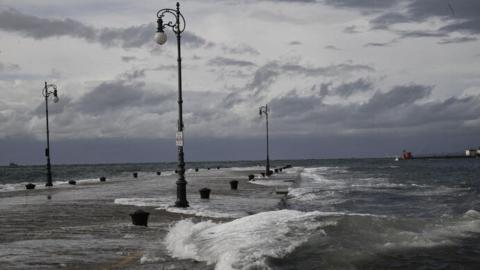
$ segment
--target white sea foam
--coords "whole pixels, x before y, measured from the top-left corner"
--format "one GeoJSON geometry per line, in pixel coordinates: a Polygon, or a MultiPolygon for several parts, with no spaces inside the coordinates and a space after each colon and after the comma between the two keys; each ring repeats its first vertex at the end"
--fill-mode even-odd
{"type": "MultiPolygon", "coordinates": [[[[5,192],[17,190],[19,189],[19,185],[13,184],[3,184],[5,185],[0,185],[0,192],[5,192]]],[[[23,187],[24,188],[25,188],[24,184],[23,187]]]]}
{"type": "Polygon", "coordinates": [[[163,210],[170,212],[203,217],[216,218],[238,218],[246,216],[252,213],[263,211],[274,208],[278,203],[278,199],[272,198],[256,199],[259,206],[252,204],[250,198],[238,197],[229,197],[220,195],[216,195],[206,201],[192,198],[188,208],[182,208],[174,207],[173,204],[175,197],[171,196],[164,196],[157,198],[116,198],[113,203],[125,205],[146,206],[155,207],[156,209],[163,210]]]}
{"type": "Polygon", "coordinates": [[[215,264],[215,269],[219,270],[238,269],[270,269],[266,263],[267,257],[281,258],[288,254],[307,240],[312,234],[317,233],[325,234],[321,228],[327,225],[334,225],[334,223],[319,221],[323,213],[315,212],[306,213],[292,210],[281,210],[279,211],[264,212],[235,220],[227,223],[219,224],[209,221],[194,223],[190,220],[183,220],[176,223],[170,230],[165,239],[165,243],[169,251],[175,257],[184,259],[188,258],[207,262],[209,264],[215,264]]]}
{"type": "Polygon", "coordinates": [[[163,171],[161,174],[161,176],[171,176],[175,174],[175,172],[173,171],[163,171]]]}
{"type": "Polygon", "coordinates": [[[292,182],[289,182],[281,180],[272,180],[274,179],[268,180],[269,179],[265,180],[261,179],[260,180],[250,181],[250,183],[259,185],[268,186],[283,186],[287,187],[292,185],[292,182]]]}
{"type": "Polygon", "coordinates": [[[228,168],[229,170],[234,171],[247,171],[258,170],[262,170],[266,169],[262,166],[252,166],[248,167],[234,167],[228,168]]]}
{"type": "Polygon", "coordinates": [[[445,222],[428,226],[419,232],[409,231],[402,231],[395,234],[390,233],[391,241],[386,242],[383,246],[390,248],[419,247],[431,247],[445,245],[452,245],[464,238],[468,238],[473,234],[480,234],[480,213],[477,211],[472,209],[467,211],[466,213],[456,220],[445,221],[445,222]]]}
{"type": "Polygon", "coordinates": [[[132,205],[142,207],[142,206],[157,207],[169,207],[168,203],[169,202],[164,199],[152,198],[118,198],[114,200],[115,205],[116,204],[125,205],[132,205]]]}
{"type": "MultiPolygon", "coordinates": [[[[9,192],[13,191],[26,190],[26,184],[29,184],[26,182],[22,182],[20,183],[8,184],[0,185],[0,192],[9,192]]],[[[45,189],[45,183],[36,182],[32,183],[35,184],[35,189],[45,189]]]]}
{"type": "Polygon", "coordinates": [[[475,210],[471,209],[467,211],[463,216],[463,217],[467,218],[480,219],[480,212],[479,212],[475,210]]]}

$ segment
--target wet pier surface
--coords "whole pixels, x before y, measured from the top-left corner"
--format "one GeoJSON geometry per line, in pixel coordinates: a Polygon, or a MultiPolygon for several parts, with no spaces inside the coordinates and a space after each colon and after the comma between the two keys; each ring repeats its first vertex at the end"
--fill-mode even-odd
{"type": "MultiPolygon", "coordinates": [[[[195,221],[210,219],[216,222],[228,221],[240,216],[281,208],[280,203],[282,196],[275,193],[275,187],[251,184],[248,180],[248,175],[254,173],[259,176],[260,171],[237,171],[225,169],[187,173],[187,184],[188,199],[192,207],[185,209],[173,209],[173,205],[176,197],[176,175],[140,174],[137,179],[127,177],[74,185],[58,185],[50,189],[25,190],[0,193],[0,259],[1,269],[213,269],[213,266],[192,260],[182,260],[170,257],[165,247],[163,241],[171,225],[182,219],[191,218],[195,221]],[[142,209],[150,213],[148,227],[132,226],[129,214],[138,209],[142,209]],[[212,191],[210,200],[201,200],[197,190],[208,186],[212,191]],[[239,180],[238,190],[230,190],[230,180],[239,180]]],[[[291,181],[292,175],[285,176],[277,175],[276,182],[291,181]]]]}

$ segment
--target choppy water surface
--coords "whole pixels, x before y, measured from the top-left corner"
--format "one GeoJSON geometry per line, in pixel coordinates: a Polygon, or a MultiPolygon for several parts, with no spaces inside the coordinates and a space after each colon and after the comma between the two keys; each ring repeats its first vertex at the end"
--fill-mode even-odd
{"type": "MultiPolygon", "coordinates": [[[[190,208],[182,210],[170,206],[175,198],[172,185],[175,176],[168,176],[160,181],[153,179],[154,171],[162,170],[172,171],[175,164],[105,165],[100,168],[83,168],[76,175],[67,165],[63,174],[57,173],[58,181],[96,177],[98,173],[124,181],[108,190],[98,189],[98,193],[74,193],[79,197],[109,197],[118,205],[152,206],[162,210],[206,217],[202,220],[188,218],[171,224],[164,235],[146,242],[141,264],[132,269],[156,269],[164,259],[165,252],[178,260],[191,259],[204,262],[217,269],[480,269],[480,181],[478,177],[480,161],[475,159],[394,161],[385,159],[353,160],[323,160],[277,161],[274,166],[290,164],[294,167],[268,178],[262,178],[259,173],[263,167],[256,167],[258,162],[203,163],[189,164],[187,175],[190,190],[207,185],[215,190],[223,189],[228,181],[253,172],[256,176],[255,185],[241,184],[238,192],[217,192],[210,201],[203,201],[190,194],[190,208]],[[143,182],[136,182],[135,192],[126,192],[125,188],[129,186],[127,176],[133,171],[142,171],[147,176],[143,182]],[[197,175],[192,171],[193,167],[216,168],[197,175]],[[275,194],[275,189],[289,189],[285,198],[275,194]],[[211,220],[207,218],[223,218],[223,220],[211,220]]],[[[4,191],[8,192],[6,186],[18,185],[32,178],[23,179],[20,172],[10,180],[5,172],[2,177],[4,191]]]]}

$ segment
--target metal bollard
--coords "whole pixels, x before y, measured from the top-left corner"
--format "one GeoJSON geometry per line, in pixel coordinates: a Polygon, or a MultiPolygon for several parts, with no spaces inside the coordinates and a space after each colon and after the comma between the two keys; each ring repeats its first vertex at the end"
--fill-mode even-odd
{"type": "Polygon", "coordinates": [[[27,190],[35,189],[35,186],[37,185],[30,183],[28,184],[25,185],[25,186],[27,190]]]}
{"type": "Polygon", "coordinates": [[[207,188],[203,188],[199,190],[201,199],[209,199],[210,194],[211,190],[207,188]]]}
{"type": "Polygon", "coordinates": [[[144,211],[140,209],[139,209],[133,213],[130,214],[132,221],[133,225],[142,226],[148,227],[147,226],[149,214],[149,213],[144,211]]]}
{"type": "Polygon", "coordinates": [[[238,186],[238,182],[237,180],[234,180],[230,181],[230,184],[231,190],[237,190],[238,186]]]}

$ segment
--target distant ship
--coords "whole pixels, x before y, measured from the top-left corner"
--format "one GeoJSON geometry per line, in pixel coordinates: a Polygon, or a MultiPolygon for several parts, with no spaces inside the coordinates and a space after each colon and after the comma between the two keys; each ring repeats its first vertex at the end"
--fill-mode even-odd
{"type": "Polygon", "coordinates": [[[15,168],[16,167],[21,167],[17,164],[12,162],[10,164],[9,162],[9,167],[15,168]]]}

